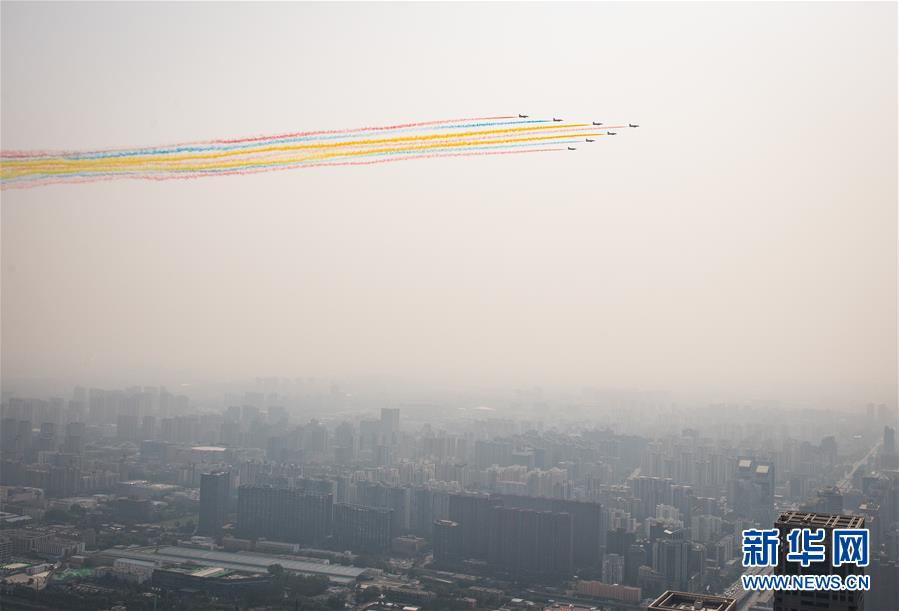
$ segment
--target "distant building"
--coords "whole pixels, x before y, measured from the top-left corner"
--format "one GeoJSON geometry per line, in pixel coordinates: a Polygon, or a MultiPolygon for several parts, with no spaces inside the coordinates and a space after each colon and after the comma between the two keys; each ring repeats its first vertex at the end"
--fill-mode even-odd
{"type": "Polygon", "coordinates": [[[588,581],[582,580],[577,582],[576,587],[577,593],[583,596],[620,601],[631,603],[638,603],[641,598],[641,592],[640,588],[626,586],[622,585],[606,583],[598,581],[588,581]]]}
{"type": "Polygon", "coordinates": [[[435,520],[433,527],[433,552],[435,562],[441,563],[454,562],[462,559],[462,545],[461,528],[459,524],[450,520],[435,520]]]}
{"type": "Polygon", "coordinates": [[[356,551],[383,552],[390,548],[392,536],[391,527],[391,518],[392,510],[388,509],[340,503],[334,505],[334,534],[337,545],[344,549],[356,551]]]}
{"type": "Polygon", "coordinates": [[[491,502],[491,498],[485,495],[463,494],[451,494],[449,498],[449,519],[459,524],[461,529],[461,547],[460,552],[464,558],[487,560],[490,510],[496,502],[491,502]]]}
{"type": "Polygon", "coordinates": [[[488,547],[488,563],[518,576],[570,575],[573,568],[573,533],[571,514],[498,506],[491,508],[488,547]]]}
{"type": "Polygon", "coordinates": [[[599,566],[601,559],[601,548],[606,546],[607,529],[603,527],[603,518],[602,505],[596,502],[513,495],[491,495],[490,499],[494,505],[501,504],[507,507],[523,508],[546,512],[565,513],[569,514],[572,520],[573,538],[572,561],[575,567],[599,566]]]}
{"type": "Polygon", "coordinates": [[[299,488],[283,488],[268,486],[241,486],[238,490],[238,503],[237,530],[240,536],[251,538],[267,538],[283,541],[310,544],[319,544],[324,542],[332,532],[333,495],[299,488]]]}
{"type": "Polygon", "coordinates": [[[230,496],[231,482],[230,472],[220,471],[221,472],[205,473],[201,475],[200,488],[200,497],[199,520],[197,531],[198,534],[211,536],[218,535],[226,520],[230,496]]]}
{"type": "Polygon", "coordinates": [[[396,408],[382,408],[380,416],[381,426],[381,432],[384,437],[385,443],[390,444],[395,443],[396,436],[399,432],[400,409],[396,408]]]}
{"type": "Polygon", "coordinates": [[[753,520],[761,525],[769,524],[773,521],[774,503],[775,477],[774,463],[762,461],[751,458],[738,458],[734,478],[729,483],[728,503],[738,515],[753,520]]]}

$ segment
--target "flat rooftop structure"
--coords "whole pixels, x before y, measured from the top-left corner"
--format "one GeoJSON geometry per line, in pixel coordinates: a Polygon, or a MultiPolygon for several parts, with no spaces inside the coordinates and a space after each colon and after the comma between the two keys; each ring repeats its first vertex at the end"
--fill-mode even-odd
{"type": "Polygon", "coordinates": [[[343,584],[351,584],[367,571],[363,568],[338,565],[299,561],[272,555],[247,552],[235,552],[215,551],[175,546],[165,546],[158,548],[154,547],[128,548],[121,549],[113,548],[103,550],[101,554],[108,557],[149,561],[158,564],[181,564],[189,561],[204,567],[216,567],[248,572],[266,573],[269,566],[273,564],[279,564],[287,571],[309,575],[325,575],[332,583],[343,584]]]}
{"type": "Polygon", "coordinates": [[[864,528],[864,516],[856,516],[832,514],[814,513],[793,510],[795,511],[782,512],[777,520],[776,526],[786,526],[798,528],[823,528],[827,529],[840,528],[864,528]]]}
{"type": "Polygon", "coordinates": [[[732,598],[668,590],[650,604],[647,611],[734,611],[736,607],[736,600],[732,598]]]}

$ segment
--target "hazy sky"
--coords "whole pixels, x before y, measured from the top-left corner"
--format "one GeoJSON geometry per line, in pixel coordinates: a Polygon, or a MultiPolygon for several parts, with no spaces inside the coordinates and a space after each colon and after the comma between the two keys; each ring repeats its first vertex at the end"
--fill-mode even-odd
{"type": "Polygon", "coordinates": [[[259,375],[392,376],[445,383],[591,384],[761,396],[892,401],[897,378],[897,36],[895,3],[697,4],[136,4],[2,4],[2,148],[15,149],[113,147],[470,116],[523,113],[582,120],[638,122],[642,127],[569,154],[454,159],[151,183],[127,181],[2,192],[2,361],[4,378],[57,377],[89,383],[162,383],[259,375]]]}

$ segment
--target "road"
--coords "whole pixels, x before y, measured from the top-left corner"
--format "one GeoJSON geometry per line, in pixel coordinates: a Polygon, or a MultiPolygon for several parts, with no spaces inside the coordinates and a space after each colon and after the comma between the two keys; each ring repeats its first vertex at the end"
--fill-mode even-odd
{"type": "Polygon", "coordinates": [[[870,458],[876,454],[882,444],[882,440],[879,440],[871,449],[867,454],[856,462],[849,471],[846,477],[845,477],[837,484],[837,488],[844,494],[851,489],[852,480],[852,476],[860,466],[866,463],[870,458]]]}
{"type": "MultiPolygon", "coordinates": [[[[735,609],[739,611],[746,609],[759,602],[768,598],[773,593],[770,591],[748,591],[743,589],[742,580],[738,578],[732,585],[725,590],[722,596],[733,598],[737,601],[735,609]]],[[[746,570],[744,574],[772,574],[776,567],[751,567],[746,570]]]]}

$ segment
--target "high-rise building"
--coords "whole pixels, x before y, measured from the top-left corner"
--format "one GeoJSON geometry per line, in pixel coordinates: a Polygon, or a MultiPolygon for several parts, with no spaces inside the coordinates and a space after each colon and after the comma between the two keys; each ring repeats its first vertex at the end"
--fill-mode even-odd
{"type": "Polygon", "coordinates": [[[139,439],[139,420],[137,415],[133,413],[121,413],[117,415],[116,424],[117,437],[121,440],[129,440],[131,441],[139,439]]]}
{"type": "Polygon", "coordinates": [[[625,576],[625,558],[621,555],[612,553],[605,556],[603,561],[602,576],[602,582],[609,584],[623,584],[625,576]]]}
{"type": "Polygon", "coordinates": [[[517,576],[532,576],[571,575],[573,567],[572,557],[573,537],[572,519],[570,514],[499,506],[493,506],[490,511],[488,550],[488,564],[517,576]]]}
{"type": "Polygon", "coordinates": [[[570,514],[572,518],[572,526],[574,531],[573,560],[575,567],[600,566],[602,548],[606,546],[607,529],[603,528],[603,518],[602,505],[596,502],[513,495],[491,495],[491,501],[495,504],[502,504],[503,506],[570,514]]]}
{"type": "Polygon", "coordinates": [[[454,562],[462,559],[461,549],[462,545],[461,528],[459,524],[450,520],[436,520],[433,525],[433,552],[435,562],[441,563],[454,562]]]}
{"type": "Polygon", "coordinates": [[[44,422],[41,425],[39,434],[35,442],[35,449],[37,452],[46,451],[55,451],[57,448],[57,435],[56,431],[57,427],[55,423],[49,422],[44,422]]]}
{"type": "Polygon", "coordinates": [[[672,480],[668,478],[645,476],[639,476],[628,480],[633,496],[639,500],[635,517],[642,520],[655,516],[657,505],[662,504],[671,505],[673,501],[672,480]]]}
{"type": "MultiPolygon", "coordinates": [[[[796,562],[788,562],[785,557],[789,551],[787,536],[790,531],[797,528],[821,529],[825,530],[825,542],[830,542],[833,529],[838,528],[860,529],[865,527],[864,517],[792,511],[781,514],[774,524],[780,534],[780,544],[778,548],[778,560],[776,573],[790,575],[808,575],[833,574],[840,575],[843,579],[850,574],[857,575],[864,574],[864,569],[850,564],[844,564],[839,567],[832,567],[832,547],[829,543],[825,545],[825,561],[811,563],[807,568],[796,562]]],[[[865,600],[863,591],[823,591],[799,590],[787,591],[779,590],[774,592],[773,611],[790,611],[802,609],[814,609],[824,611],[863,611],[865,600]]]]}
{"type": "Polygon", "coordinates": [[[663,576],[668,587],[683,590],[689,589],[690,580],[693,575],[690,564],[690,555],[691,543],[685,539],[686,532],[682,529],[674,531],[665,531],[664,536],[653,543],[653,562],[652,567],[655,572],[663,576]]]}
{"type": "Polygon", "coordinates": [[[462,542],[461,549],[461,554],[466,558],[486,560],[488,551],[489,526],[490,510],[493,505],[502,503],[496,501],[485,495],[463,494],[452,494],[449,498],[449,519],[460,525],[462,542]]]}
{"type": "Polygon", "coordinates": [[[759,524],[770,524],[773,520],[774,505],[775,473],[774,464],[767,461],[762,461],[751,458],[738,458],[734,478],[729,483],[728,503],[738,515],[753,520],[759,524]]]}
{"type": "Polygon", "coordinates": [[[514,446],[511,442],[494,440],[490,441],[480,440],[475,443],[475,465],[480,469],[485,469],[493,465],[501,466],[508,466],[512,464],[512,457],[514,446]]]}
{"type": "Polygon", "coordinates": [[[81,471],[77,466],[61,465],[51,465],[49,469],[49,476],[47,491],[47,496],[61,498],[73,496],[78,492],[78,484],[80,479],[81,471]]]}
{"type": "Polygon", "coordinates": [[[389,549],[392,540],[391,523],[392,510],[386,508],[370,507],[340,503],[334,505],[334,534],[337,545],[344,549],[358,551],[381,552],[389,549]]]}
{"type": "Polygon", "coordinates": [[[246,485],[238,488],[238,514],[237,531],[242,536],[250,538],[265,538],[283,541],[311,544],[321,544],[330,536],[332,529],[333,495],[310,489],[277,487],[256,485],[246,485]]]}
{"type": "Polygon", "coordinates": [[[63,450],[67,453],[81,455],[84,451],[85,435],[85,425],[81,422],[71,422],[66,425],[66,430],[63,450]]]}
{"type": "Polygon", "coordinates": [[[201,535],[215,536],[219,534],[226,520],[231,488],[231,473],[226,471],[206,473],[201,474],[200,483],[200,503],[197,533],[201,535]]]}
{"type": "Polygon", "coordinates": [[[381,431],[385,444],[391,445],[396,443],[399,430],[400,408],[382,408],[380,413],[381,431]]]}

